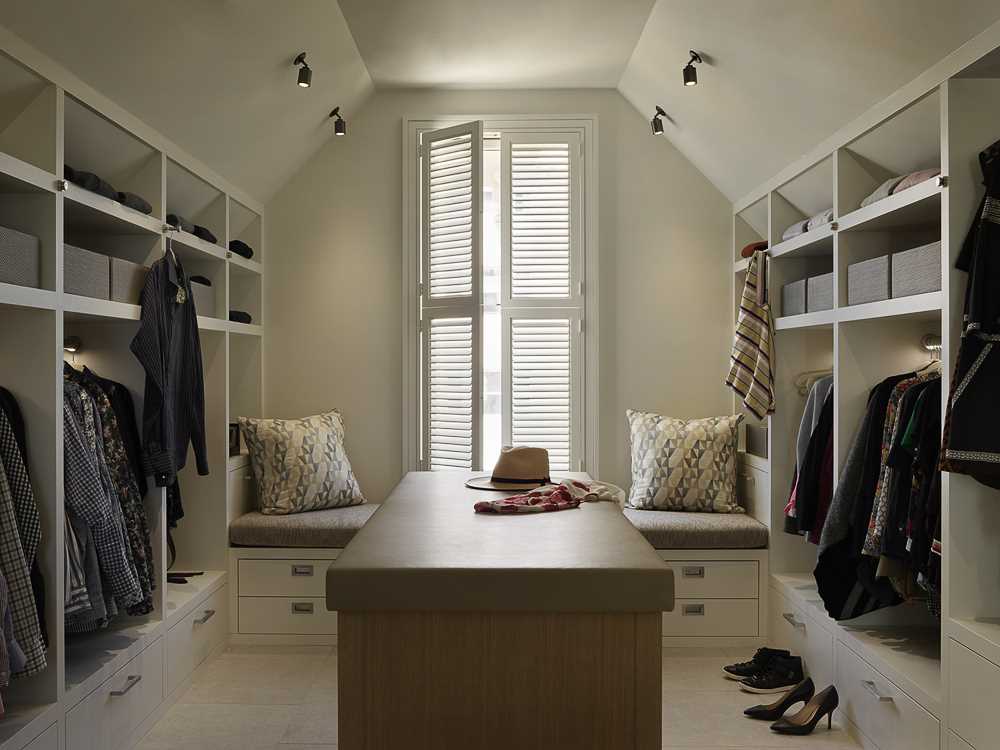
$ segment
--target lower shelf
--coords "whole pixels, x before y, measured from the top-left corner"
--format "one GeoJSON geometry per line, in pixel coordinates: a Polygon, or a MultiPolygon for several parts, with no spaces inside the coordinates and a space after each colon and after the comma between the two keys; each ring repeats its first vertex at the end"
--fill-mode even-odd
{"type": "Polygon", "coordinates": [[[175,623],[187,615],[198,602],[225,582],[226,572],[217,570],[205,570],[203,574],[189,578],[187,584],[178,584],[168,583],[165,598],[166,619],[168,630],[175,623]]]}
{"type": "Polygon", "coordinates": [[[65,681],[67,700],[70,706],[113,674],[130,659],[140,652],[162,632],[162,619],[123,618],[119,627],[112,626],[108,629],[86,634],[66,634],[66,647],[65,681]]]}
{"type": "Polygon", "coordinates": [[[39,734],[52,722],[56,721],[58,717],[59,704],[18,704],[16,698],[10,690],[5,697],[5,714],[0,722],[0,747],[12,746],[19,747],[25,742],[29,741],[39,734]]]}
{"type": "Polygon", "coordinates": [[[837,622],[826,614],[818,594],[815,582],[811,574],[774,574],[771,583],[784,595],[805,609],[814,620],[858,654],[928,711],[938,717],[942,714],[943,697],[941,671],[941,631],[936,622],[922,605],[907,605],[875,612],[848,622],[837,622]]]}
{"type": "Polygon", "coordinates": [[[995,663],[1000,664],[1000,618],[982,618],[978,619],[960,618],[952,618],[950,624],[950,636],[967,648],[973,651],[995,663]]]}

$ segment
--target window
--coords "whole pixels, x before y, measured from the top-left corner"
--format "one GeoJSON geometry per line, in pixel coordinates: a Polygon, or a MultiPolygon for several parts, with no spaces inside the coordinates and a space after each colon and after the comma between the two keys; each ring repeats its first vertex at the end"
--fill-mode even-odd
{"type": "Polygon", "coordinates": [[[408,276],[415,288],[407,296],[409,328],[405,340],[404,389],[411,385],[417,398],[416,409],[408,402],[413,437],[404,437],[404,458],[409,468],[489,470],[504,444],[547,447],[552,471],[584,470],[592,453],[595,416],[586,404],[596,390],[596,369],[587,366],[590,343],[584,324],[589,301],[584,298],[587,229],[584,198],[585,128],[532,127],[526,122],[507,127],[476,121],[442,127],[414,127],[415,243],[407,243],[417,261],[408,276]]]}

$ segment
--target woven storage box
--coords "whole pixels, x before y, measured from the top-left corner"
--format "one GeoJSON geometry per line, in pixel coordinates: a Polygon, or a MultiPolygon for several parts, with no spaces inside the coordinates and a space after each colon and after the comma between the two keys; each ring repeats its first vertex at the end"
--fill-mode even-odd
{"type": "Polygon", "coordinates": [[[942,277],[940,240],[932,243],[891,255],[891,285],[893,298],[937,291],[941,290],[942,277]]]}
{"type": "Polygon", "coordinates": [[[40,284],[40,243],[37,237],[12,229],[0,226],[0,282],[38,288],[40,284]]]}
{"type": "Polygon", "coordinates": [[[110,299],[110,260],[108,256],[97,253],[67,244],[64,244],[64,289],[66,293],[91,297],[106,300],[110,299]]]}
{"type": "Polygon", "coordinates": [[[149,269],[144,266],[113,257],[110,260],[110,298],[115,301],[135,304],[139,303],[141,292],[149,269]]]}
{"type": "Polygon", "coordinates": [[[890,289],[890,265],[889,256],[885,255],[848,266],[848,305],[856,305],[889,299],[890,289]]]}
{"type": "Polygon", "coordinates": [[[833,272],[822,275],[811,277],[807,280],[807,312],[815,312],[829,310],[833,309],[833,272]]]}
{"type": "Polygon", "coordinates": [[[782,302],[781,315],[786,316],[806,313],[806,278],[798,281],[787,284],[782,287],[781,302],[782,302]]]}
{"type": "Polygon", "coordinates": [[[196,313],[201,316],[216,317],[215,287],[206,285],[195,282],[190,283],[192,291],[196,313]]]}

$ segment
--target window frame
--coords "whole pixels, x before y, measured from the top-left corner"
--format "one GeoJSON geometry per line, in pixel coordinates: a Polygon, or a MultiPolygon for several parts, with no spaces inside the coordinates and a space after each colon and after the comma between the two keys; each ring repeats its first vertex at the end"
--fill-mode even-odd
{"type": "Polygon", "coordinates": [[[402,120],[402,275],[402,435],[401,456],[403,472],[420,470],[421,392],[420,295],[420,178],[418,143],[420,133],[481,119],[484,131],[507,133],[529,132],[578,133],[581,141],[582,241],[583,264],[579,271],[577,290],[583,297],[583,416],[580,438],[583,442],[581,465],[573,469],[596,474],[599,437],[599,318],[598,185],[598,119],[596,115],[438,115],[434,116],[404,116],[402,120]]]}

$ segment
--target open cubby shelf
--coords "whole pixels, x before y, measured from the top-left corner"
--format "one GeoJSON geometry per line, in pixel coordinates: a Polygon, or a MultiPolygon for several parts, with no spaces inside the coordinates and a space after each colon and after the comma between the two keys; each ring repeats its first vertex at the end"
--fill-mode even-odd
{"type": "Polygon", "coordinates": [[[15,680],[4,692],[6,714],[0,723],[0,749],[24,747],[55,722],[65,725],[66,713],[159,638],[165,645],[167,632],[227,583],[228,528],[227,505],[229,458],[225,447],[231,401],[248,413],[261,414],[263,239],[261,206],[205,170],[153,130],[97,96],[93,102],[62,89],[74,79],[51,63],[45,69],[58,80],[48,80],[0,52],[0,225],[38,238],[39,281],[24,273],[26,286],[0,282],[0,385],[12,391],[25,416],[30,473],[44,535],[38,559],[49,592],[45,614],[50,642],[46,669],[31,678],[15,680]],[[167,584],[166,498],[164,489],[152,486],[144,499],[158,579],[151,614],[140,618],[120,616],[108,628],[91,634],[66,634],[56,625],[64,619],[62,597],[55,594],[64,567],[62,453],[62,375],[64,359],[77,368],[86,367],[127,386],[141,422],[145,374],[129,347],[142,315],[138,304],[69,294],[63,281],[67,244],[149,267],[167,251],[167,239],[187,274],[208,277],[215,293],[215,309],[198,311],[205,384],[209,477],[198,477],[192,460],[180,477],[187,515],[174,531],[181,565],[206,572],[186,586],[167,584]],[[99,175],[118,191],[137,193],[152,205],[150,216],[64,180],[64,164],[99,175]],[[216,234],[217,244],[165,227],[166,213],[176,213],[216,234]],[[235,295],[254,314],[254,325],[240,325],[227,320],[232,283],[235,295]],[[229,239],[240,239],[255,248],[253,260],[229,256],[229,239]],[[71,354],[62,350],[68,336],[80,338],[80,350],[71,354]]]}

